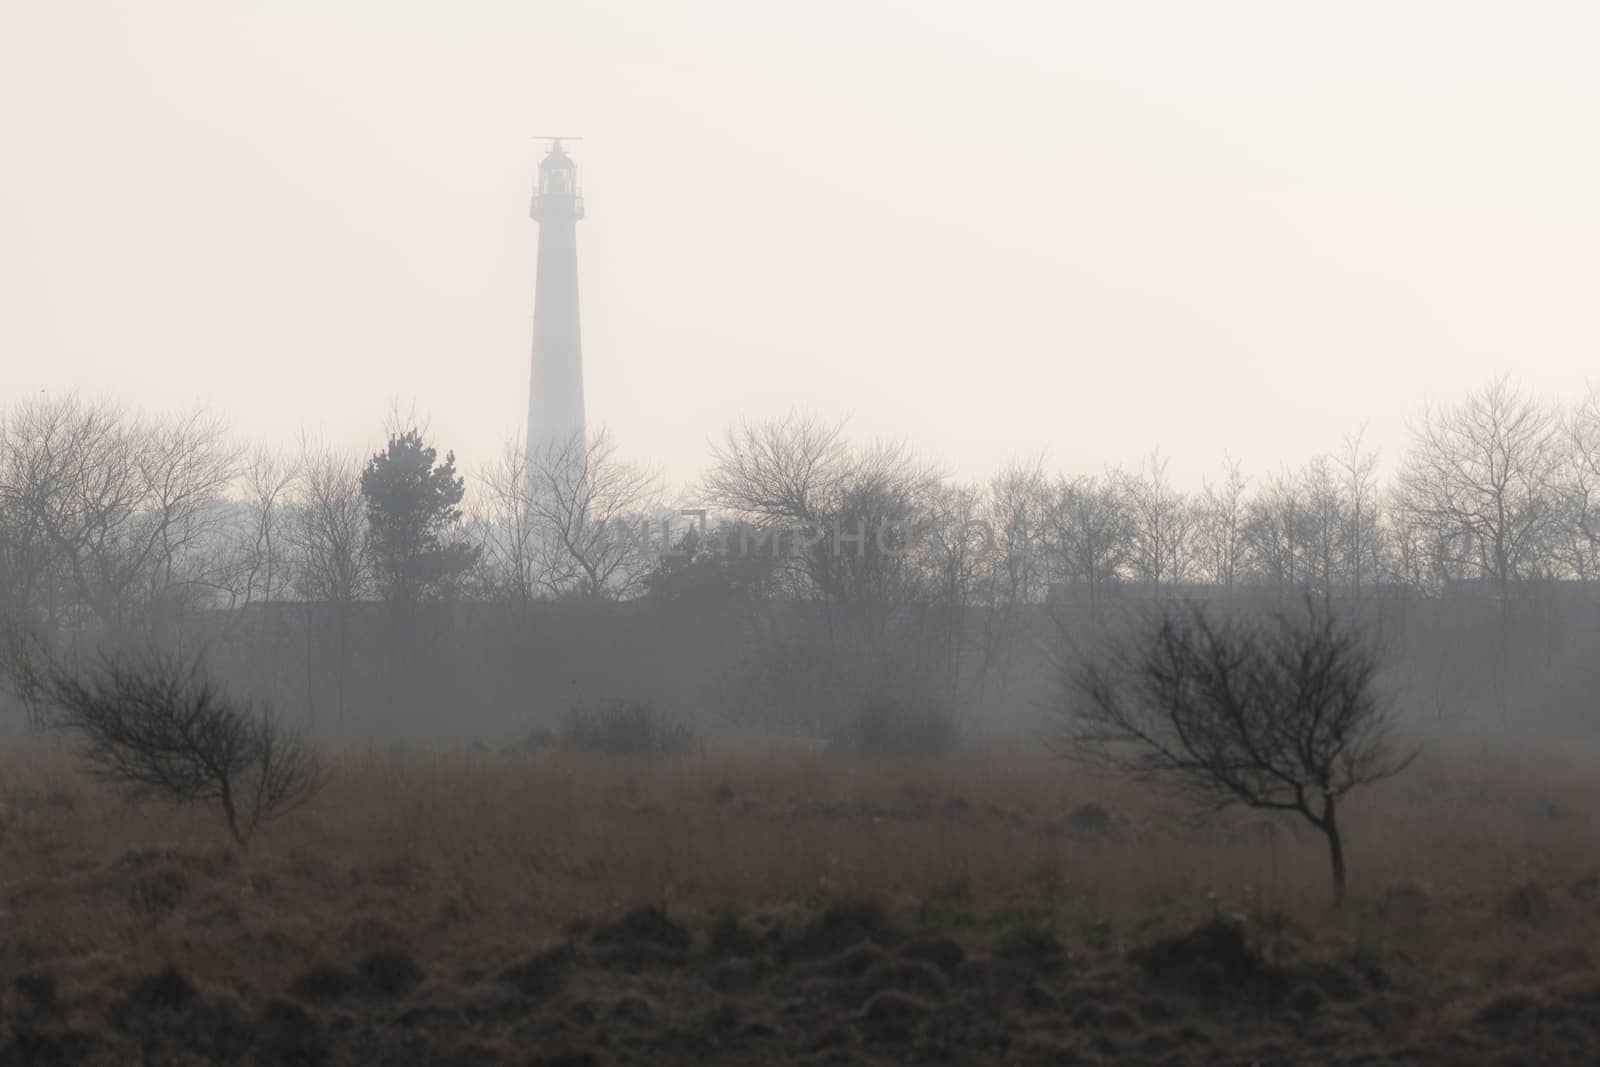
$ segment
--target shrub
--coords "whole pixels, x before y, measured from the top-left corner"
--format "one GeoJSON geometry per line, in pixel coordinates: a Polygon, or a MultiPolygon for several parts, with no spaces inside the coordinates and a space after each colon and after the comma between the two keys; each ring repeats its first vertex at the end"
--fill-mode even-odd
{"type": "Polygon", "coordinates": [[[959,732],[954,714],[934,703],[911,703],[888,697],[879,697],[869,701],[860,714],[833,737],[829,746],[829,752],[875,757],[911,757],[943,754],[955,748],[959,741],[959,732]]]}
{"type": "Polygon", "coordinates": [[[153,795],[178,804],[198,803],[218,806],[232,838],[244,848],[259,824],[285,814],[314,796],[322,782],[321,764],[314,747],[280,727],[268,709],[257,713],[248,702],[234,702],[207,674],[200,660],[153,652],[139,656],[103,655],[96,668],[80,673],[43,654],[30,659],[19,674],[22,690],[47,726],[75,735],[82,742],[81,753],[95,776],[127,787],[137,795],[153,795]]]}
{"type": "Polygon", "coordinates": [[[618,699],[597,712],[580,704],[568,712],[561,733],[561,742],[571,748],[617,755],[644,756],[675,755],[691,751],[696,741],[696,733],[687,723],[657,711],[652,703],[618,699]]]}

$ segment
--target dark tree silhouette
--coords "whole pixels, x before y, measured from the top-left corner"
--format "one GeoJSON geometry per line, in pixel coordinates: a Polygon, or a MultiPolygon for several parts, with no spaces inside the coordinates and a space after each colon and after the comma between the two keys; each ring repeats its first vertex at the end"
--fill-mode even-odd
{"type": "Polygon", "coordinates": [[[316,749],[280,726],[269,710],[257,712],[249,703],[232,700],[207,674],[201,661],[167,653],[102,656],[96,667],[82,673],[35,649],[16,671],[16,686],[44,724],[77,737],[90,770],[100,778],[177,804],[216,804],[234,841],[246,848],[257,826],[291,811],[315,795],[324,780],[316,749]]]}
{"type": "Polygon", "coordinates": [[[1199,607],[1166,609],[1132,638],[1111,639],[1101,653],[1087,656],[1068,672],[1060,752],[1065,755],[1169,784],[1199,803],[1218,808],[1235,805],[1299,814],[1327,838],[1335,898],[1342,901],[1346,885],[1344,840],[1337,816],[1338,803],[1353,789],[1399,774],[1418,753],[1395,754],[1388,742],[1389,715],[1372,690],[1379,659],[1373,641],[1322,601],[1308,598],[1300,613],[1275,615],[1270,622],[1213,620],[1199,607]]]}
{"type": "Polygon", "coordinates": [[[469,568],[476,559],[476,548],[451,536],[461,518],[460,504],[465,493],[464,480],[456,475],[453,451],[438,463],[436,450],[425,442],[416,428],[391,436],[386,448],[371,457],[362,475],[361,488],[365,500],[372,562],[387,599],[394,605],[409,605],[443,588],[469,568]]]}
{"type": "Polygon", "coordinates": [[[645,595],[659,602],[690,610],[699,610],[709,614],[738,610],[742,616],[768,595],[765,588],[778,564],[770,555],[762,553],[741,553],[735,550],[743,538],[747,544],[751,538],[749,531],[736,522],[725,522],[707,532],[701,524],[691,524],[660,558],[645,580],[645,595]]]}

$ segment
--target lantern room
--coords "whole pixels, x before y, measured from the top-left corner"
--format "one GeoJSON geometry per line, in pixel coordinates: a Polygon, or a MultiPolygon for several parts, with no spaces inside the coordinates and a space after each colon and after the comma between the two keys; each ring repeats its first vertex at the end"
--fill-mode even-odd
{"type": "Polygon", "coordinates": [[[575,161],[567,153],[560,139],[553,139],[549,152],[541,162],[531,208],[531,216],[537,220],[561,218],[581,219],[584,213],[583,204],[575,161]]]}

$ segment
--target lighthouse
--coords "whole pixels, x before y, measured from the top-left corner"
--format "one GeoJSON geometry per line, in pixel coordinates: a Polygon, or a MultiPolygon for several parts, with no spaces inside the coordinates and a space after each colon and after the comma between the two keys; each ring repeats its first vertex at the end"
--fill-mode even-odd
{"type": "Polygon", "coordinates": [[[530,213],[538,225],[538,249],[527,434],[526,440],[531,470],[540,459],[584,446],[585,415],[579,313],[576,234],[576,223],[585,216],[576,165],[562,143],[577,138],[551,138],[550,148],[540,163],[530,213]]]}

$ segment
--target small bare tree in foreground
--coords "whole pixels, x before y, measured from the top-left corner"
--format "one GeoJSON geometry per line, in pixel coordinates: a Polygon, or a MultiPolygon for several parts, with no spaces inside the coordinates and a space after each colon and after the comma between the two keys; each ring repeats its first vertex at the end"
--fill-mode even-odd
{"type": "Polygon", "coordinates": [[[1336,902],[1344,898],[1346,883],[1344,844],[1337,817],[1337,805],[1351,790],[1401,773],[1418,753],[1395,754],[1388,742],[1389,715],[1372,691],[1379,655],[1366,635],[1323,603],[1309,598],[1299,614],[1274,616],[1269,622],[1215,621],[1199,608],[1166,610],[1130,639],[1113,640],[1100,655],[1088,657],[1069,673],[1062,754],[1169,784],[1199,803],[1219,808],[1237,805],[1299,814],[1327,838],[1336,902]]]}
{"type": "Polygon", "coordinates": [[[233,839],[245,849],[257,827],[298,807],[316,793],[324,779],[316,750],[300,737],[284,731],[270,713],[230,699],[197,661],[173,654],[155,653],[139,656],[104,655],[94,669],[81,674],[53,659],[35,655],[19,669],[20,690],[48,726],[78,736],[83,755],[96,777],[128,787],[137,795],[154,795],[177,804],[217,804],[233,839]]]}

